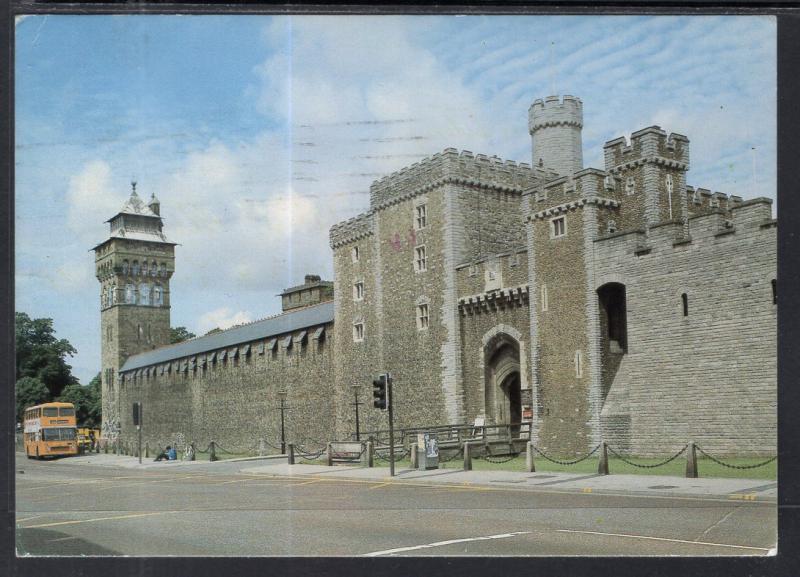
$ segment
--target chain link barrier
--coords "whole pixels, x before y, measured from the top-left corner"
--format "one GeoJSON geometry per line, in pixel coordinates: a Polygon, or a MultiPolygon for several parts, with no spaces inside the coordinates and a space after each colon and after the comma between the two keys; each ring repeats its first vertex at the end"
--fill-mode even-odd
{"type": "Polygon", "coordinates": [[[556,464],[565,465],[573,465],[581,462],[587,459],[597,452],[601,445],[599,444],[584,456],[580,458],[570,461],[564,461],[555,459],[550,457],[540,450],[536,446],[532,445],[532,448],[540,455],[547,460],[556,464]]]}
{"type": "Polygon", "coordinates": [[[699,446],[695,445],[696,449],[702,454],[714,462],[724,467],[741,470],[753,469],[764,466],[776,460],[777,459],[777,455],[770,458],[760,463],[755,464],[751,465],[734,465],[726,463],[716,458],[709,454],[705,451],[699,446]]]}
{"type": "Polygon", "coordinates": [[[611,446],[607,445],[608,450],[615,456],[624,462],[630,465],[638,468],[649,469],[655,468],[666,465],[676,459],[686,451],[689,446],[688,442],[683,448],[673,455],[662,461],[654,464],[642,464],[633,462],[628,459],[613,449],[611,446]]]}
{"type": "Polygon", "coordinates": [[[495,458],[488,454],[483,455],[474,457],[476,459],[482,459],[488,462],[496,464],[501,464],[509,462],[519,456],[519,453],[515,454],[512,454],[506,457],[502,458],[495,458]]]}
{"type": "Polygon", "coordinates": [[[444,459],[441,455],[441,451],[440,449],[439,463],[443,464],[451,461],[458,457],[458,456],[463,455],[463,446],[461,446],[455,453],[448,458],[444,459]]]}
{"type": "MultiPolygon", "coordinates": [[[[400,456],[394,455],[394,462],[396,463],[403,460],[407,456],[410,454],[410,449],[407,449],[402,452],[400,456]]],[[[380,455],[377,450],[374,452],[374,456],[378,459],[384,462],[390,462],[392,461],[391,457],[387,454],[386,457],[380,455]]]]}

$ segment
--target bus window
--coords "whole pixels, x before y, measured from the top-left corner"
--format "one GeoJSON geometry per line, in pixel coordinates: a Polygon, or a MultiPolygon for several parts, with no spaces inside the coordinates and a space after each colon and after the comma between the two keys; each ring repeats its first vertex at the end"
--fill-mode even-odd
{"type": "Polygon", "coordinates": [[[46,428],[42,430],[44,441],[68,440],[75,440],[76,436],[74,428],[46,428]]]}
{"type": "Polygon", "coordinates": [[[42,409],[43,412],[43,416],[48,417],[57,417],[58,415],[58,411],[57,407],[46,407],[42,409]]]}
{"type": "Polygon", "coordinates": [[[59,408],[59,416],[75,416],[75,409],[73,408],[72,408],[63,407],[59,408]]]}

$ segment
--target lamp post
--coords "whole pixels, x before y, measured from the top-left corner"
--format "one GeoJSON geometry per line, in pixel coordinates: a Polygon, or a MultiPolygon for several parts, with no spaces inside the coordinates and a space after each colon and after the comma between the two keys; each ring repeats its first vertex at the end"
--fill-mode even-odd
{"type": "Polygon", "coordinates": [[[355,435],[356,441],[360,441],[360,437],[359,414],[359,406],[364,403],[359,401],[359,392],[362,387],[362,384],[353,384],[352,387],[354,394],[354,402],[350,403],[355,407],[355,435]]]}
{"type": "Polygon", "coordinates": [[[285,423],[284,414],[288,407],[285,406],[285,401],[288,393],[284,389],[277,392],[280,400],[281,426],[281,453],[286,454],[285,433],[285,423]]]}

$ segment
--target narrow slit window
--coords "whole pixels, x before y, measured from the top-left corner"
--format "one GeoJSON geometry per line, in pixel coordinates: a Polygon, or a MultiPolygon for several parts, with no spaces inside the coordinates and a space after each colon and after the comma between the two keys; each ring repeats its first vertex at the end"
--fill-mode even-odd
{"type": "Polygon", "coordinates": [[[364,282],[360,281],[353,284],[353,297],[354,301],[359,301],[363,300],[364,296],[364,282]]]}
{"type": "Polygon", "coordinates": [[[566,235],[566,221],[565,217],[560,217],[552,220],[552,238],[562,237],[566,235]]]}
{"type": "Polygon", "coordinates": [[[582,357],[582,353],[580,350],[576,350],[574,357],[575,371],[575,376],[578,378],[582,378],[583,374],[582,357]]]}
{"type": "Polygon", "coordinates": [[[424,245],[415,248],[415,270],[418,272],[423,272],[427,270],[427,266],[426,249],[424,245]]]}
{"type": "Polygon", "coordinates": [[[360,256],[359,246],[354,246],[351,251],[352,262],[356,264],[359,260],[360,256]]]}
{"type": "Polygon", "coordinates": [[[416,206],[415,228],[419,230],[426,227],[426,207],[425,203],[420,205],[416,206]]]}
{"type": "Polygon", "coordinates": [[[363,322],[357,322],[359,323],[354,323],[353,328],[353,340],[356,342],[360,342],[364,340],[364,326],[363,322]]]}
{"type": "Polygon", "coordinates": [[[772,297],[772,304],[777,304],[777,283],[776,279],[772,279],[771,281],[772,297]]]}
{"type": "Polygon", "coordinates": [[[548,309],[548,292],[547,287],[544,283],[541,287],[541,297],[540,308],[542,312],[546,312],[548,309]]]}
{"type": "Polygon", "coordinates": [[[688,297],[687,293],[682,293],[681,297],[682,303],[682,309],[683,315],[684,317],[688,317],[688,297]]]}
{"type": "Polygon", "coordinates": [[[429,324],[429,308],[427,303],[417,305],[417,326],[418,330],[424,330],[428,328],[429,324]]]}

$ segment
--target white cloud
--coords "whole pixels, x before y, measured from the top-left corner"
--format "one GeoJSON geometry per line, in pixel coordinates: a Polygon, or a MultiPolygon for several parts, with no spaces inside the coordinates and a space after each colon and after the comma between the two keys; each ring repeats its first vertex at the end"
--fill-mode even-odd
{"type": "Polygon", "coordinates": [[[94,227],[87,227],[87,223],[102,223],[116,213],[121,207],[124,202],[124,195],[115,192],[115,185],[121,185],[112,176],[112,171],[109,163],[103,160],[94,160],[85,164],[79,172],[70,178],[67,193],[67,223],[73,233],[78,235],[88,243],[96,239],[94,227]]]}
{"type": "Polygon", "coordinates": [[[251,314],[247,311],[241,311],[233,312],[229,307],[223,307],[218,309],[207,312],[200,316],[197,323],[197,330],[199,335],[204,334],[210,330],[217,328],[224,330],[233,326],[251,322],[251,314]]]}

